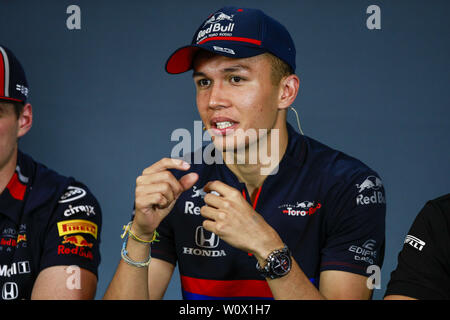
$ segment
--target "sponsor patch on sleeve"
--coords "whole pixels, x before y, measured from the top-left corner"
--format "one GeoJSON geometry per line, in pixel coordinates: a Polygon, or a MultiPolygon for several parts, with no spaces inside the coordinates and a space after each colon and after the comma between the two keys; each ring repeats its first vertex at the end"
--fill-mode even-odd
{"type": "Polygon", "coordinates": [[[71,220],[61,221],[57,223],[58,230],[59,236],[63,236],[73,234],[84,233],[91,234],[97,240],[98,228],[97,224],[87,220],[83,220],[71,220]]]}
{"type": "Polygon", "coordinates": [[[71,202],[75,200],[83,198],[87,193],[85,190],[79,187],[73,186],[69,186],[66,191],[61,197],[58,202],[61,203],[66,203],[71,202]]]}

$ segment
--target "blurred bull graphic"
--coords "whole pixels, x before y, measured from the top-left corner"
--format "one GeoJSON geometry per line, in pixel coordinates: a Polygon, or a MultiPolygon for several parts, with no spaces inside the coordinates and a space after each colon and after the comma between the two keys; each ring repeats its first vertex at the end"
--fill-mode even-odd
{"type": "Polygon", "coordinates": [[[86,241],[83,236],[79,235],[74,235],[76,236],[64,236],[64,239],[62,243],[64,244],[69,243],[67,244],[72,244],[78,247],[87,247],[92,248],[93,244],[86,241]]]}

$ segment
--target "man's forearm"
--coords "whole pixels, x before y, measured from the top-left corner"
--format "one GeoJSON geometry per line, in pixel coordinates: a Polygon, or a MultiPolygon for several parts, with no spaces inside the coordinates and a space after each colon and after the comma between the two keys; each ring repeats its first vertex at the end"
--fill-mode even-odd
{"type": "MultiPolygon", "coordinates": [[[[142,300],[149,299],[148,282],[148,267],[138,267],[130,265],[122,259],[121,260],[114,276],[103,298],[104,299],[118,300],[122,299],[137,300],[142,300]]],[[[148,259],[151,245],[139,243],[131,238],[128,241],[126,249],[128,252],[128,256],[134,261],[145,261],[148,259]]]]}
{"type": "Polygon", "coordinates": [[[326,299],[320,292],[311,282],[300,268],[300,267],[291,256],[292,262],[291,269],[289,273],[281,278],[273,279],[268,278],[266,279],[273,295],[274,299],[279,300],[321,300],[326,299]]]}

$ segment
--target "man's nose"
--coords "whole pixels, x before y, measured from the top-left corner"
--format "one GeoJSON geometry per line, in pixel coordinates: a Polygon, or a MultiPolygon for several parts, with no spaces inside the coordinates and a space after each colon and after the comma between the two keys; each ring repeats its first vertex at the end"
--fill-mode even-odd
{"type": "Polygon", "coordinates": [[[229,96],[221,83],[214,83],[210,90],[209,102],[208,107],[212,109],[217,109],[229,107],[231,104],[229,97],[229,96]]]}

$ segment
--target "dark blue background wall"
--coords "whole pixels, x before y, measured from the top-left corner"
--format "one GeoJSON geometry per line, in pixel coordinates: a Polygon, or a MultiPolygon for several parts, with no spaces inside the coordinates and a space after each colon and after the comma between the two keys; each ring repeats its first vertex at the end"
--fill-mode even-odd
{"type": "MultiPolygon", "coordinates": [[[[427,200],[449,192],[450,150],[450,46],[449,1],[368,1],[364,0],[346,1],[190,1],[74,1],[56,0],[50,1],[0,0],[0,42],[13,50],[25,67],[31,88],[31,100],[35,114],[33,130],[20,142],[20,148],[62,174],[74,176],[87,184],[97,197],[103,207],[102,258],[97,299],[102,297],[120,258],[121,228],[129,219],[133,204],[135,179],[144,168],[170,153],[176,143],[170,141],[170,133],[177,128],[193,129],[193,120],[200,120],[196,110],[194,88],[190,73],[171,77],[164,72],[165,60],[174,49],[188,43],[197,27],[206,16],[226,4],[258,7],[285,24],[292,34],[297,47],[298,74],[301,79],[301,89],[295,105],[300,114],[305,134],[358,158],[380,173],[387,191],[387,237],[385,262],[382,271],[382,289],[375,291],[375,300],[382,297],[405,236],[415,216],[427,200]],[[381,30],[368,30],[366,8],[374,3],[381,8],[381,30]],[[77,4],[81,9],[81,30],[67,30],[67,6],[77,4]]],[[[178,274],[174,276],[165,298],[177,299],[181,298],[178,274]]],[[[295,123],[292,113],[288,121],[295,123]]]]}

